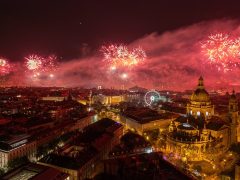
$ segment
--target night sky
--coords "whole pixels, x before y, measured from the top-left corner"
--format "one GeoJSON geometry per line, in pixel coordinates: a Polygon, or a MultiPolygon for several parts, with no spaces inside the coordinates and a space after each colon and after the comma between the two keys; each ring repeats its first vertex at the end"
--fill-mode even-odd
{"type": "MultiPolygon", "coordinates": [[[[240,72],[240,60],[238,56],[240,48],[240,26],[240,5],[239,1],[205,0],[158,0],[154,1],[116,0],[107,1],[103,0],[88,0],[82,1],[64,0],[0,0],[0,80],[4,86],[43,86],[84,87],[96,87],[100,85],[107,88],[114,87],[119,88],[123,86],[131,87],[136,85],[151,89],[161,89],[182,90],[194,88],[200,75],[204,77],[208,89],[222,89],[227,90],[231,89],[240,90],[239,76],[240,72]],[[103,45],[107,47],[111,44],[116,45],[123,44],[131,51],[139,47],[146,53],[146,57],[142,62],[130,67],[123,67],[119,66],[112,69],[112,61],[107,61],[101,49],[103,45]],[[215,55],[215,61],[211,60],[208,49],[201,46],[208,43],[209,37],[219,34],[226,36],[229,43],[224,52],[229,53],[227,57],[221,59],[215,55]],[[35,70],[28,67],[29,58],[33,54],[43,58],[35,70]],[[51,55],[56,55],[57,61],[53,66],[49,65],[51,55]],[[232,42],[236,42],[238,49],[232,51],[232,42]]],[[[218,43],[209,49],[217,51],[218,43]]],[[[120,58],[120,62],[127,60],[120,58]]],[[[221,51],[216,54],[221,56],[221,51]]]]}
{"type": "Polygon", "coordinates": [[[240,15],[239,7],[236,1],[204,0],[199,1],[189,0],[178,0],[138,1],[134,0],[122,1],[116,0],[112,1],[98,0],[72,1],[74,0],[50,0],[46,1],[42,0],[1,0],[0,5],[0,56],[10,59],[12,61],[18,61],[28,54],[33,53],[48,54],[53,53],[61,57],[64,61],[82,56],[85,48],[90,49],[92,53],[97,50],[101,44],[112,42],[119,43],[129,43],[150,33],[157,32],[160,34],[166,31],[176,29],[206,20],[226,18],[238,18],[240,15]]]}

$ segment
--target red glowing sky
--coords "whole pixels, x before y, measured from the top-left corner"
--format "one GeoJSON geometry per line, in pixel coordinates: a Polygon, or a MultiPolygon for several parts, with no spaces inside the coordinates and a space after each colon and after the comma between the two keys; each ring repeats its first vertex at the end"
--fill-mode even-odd
{"type": "Polygon", "coordinates": [[[8,59],[12,66],[12,72],[6,76],[2,76],[0,80],[6,85],[67,86],[80,86],[95,87],[99,85],[118,88],[124,85],[128,87],[137,85],[149,88],[182,90],[195,87],[198,76],[203,75],[208,89],[231,88],[239,86],[239,67],[228,72],[218,71],[216,67],[207,63],[200,49],[200,41],[206,39],[210,34],[219,33],[226,33],[239,37],[239,6],[237,1],[226,0],[196,1],[189,0],[179,1],[164,0],[152,1],[130,0],[112,1],[108,0],[100,1],[57,1],[37,0],[33,1],[25,0],[20,1],[12,0],[0,0],[0,20],[1,24],[0,33],[1,38],[0,49],[0,58],[8,59]],[[111,71],[107,63],[103,61],[103,57],[99,50],[102,45],[112,44],[123,43],[131,49],[141,46],[145,50],[148,57],[141,65],[129,69],[123,68],[111,71]],[[28,71],[24,67],[24,58],[33,53],[43,57],[47,57],[54,54],[60,58],[59,68],[54,72],[54,76],[50,74],[43,74],[39,76],[28,71]]]}
{"type": "MultiPolygon", "coordinates": [[[[109,71],[108,67],[104,61],[101,53],[99,52],[87,58],[77,59],[62,63],[55,75],[54,79],[42,79],[34,81],[25,74],[24,70],[15,72],[8,77],[7,84],[16,85],[64,86],[80,86],[95,87],[100,84],[104,87],[112,87],[119,88],[123,85],[130,87],[135,85],[142,86],[147,88],[181,90],[188,89],[195,87],[199,76],[203,75],[207,89],[222,88],[229,89],[233,88],[238,89],[240,85],[240,69],[236,68],[229,72],[218,71],[214,66],[205,63],[206,59],[202,54],[200,48],[200,42],[208,36],[209,34],[221,32],[228,33],[234,35],[240,35],[240,28],[238,20],[216,20],[214,21],[206,21],[195,24],[160,34],[154,32],[134,41],[128,45],[129,48],[141,46],[146,52],[148,57],[143,64],[131,69],[127,69],[116,73],[109,71]],[[127,73],[129,77],[124,79],[119,76],[123,73],[127,73]]],[[[20,63],[15,65],[21,70],[20,63]]]]}

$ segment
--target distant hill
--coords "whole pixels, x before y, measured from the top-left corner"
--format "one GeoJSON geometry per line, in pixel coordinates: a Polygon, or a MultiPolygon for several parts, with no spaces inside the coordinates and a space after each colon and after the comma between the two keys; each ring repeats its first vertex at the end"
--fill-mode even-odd
{"type": "Polygon", "coordinates": [[[148,90],[146,89],[141,87],[135,86],[130,88],[129,87],[129,91],[134,92],[145,92],[148,90]]]}

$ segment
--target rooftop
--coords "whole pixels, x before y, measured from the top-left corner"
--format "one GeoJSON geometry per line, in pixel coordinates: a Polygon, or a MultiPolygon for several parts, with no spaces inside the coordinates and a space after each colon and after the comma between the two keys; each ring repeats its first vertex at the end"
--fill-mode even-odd
{"type": "MultiPolygon", "coordinates": [[[[119,158],[107,160],[106,159],[105,164],[113,168],[108,172],[104,172],[115,176],[113,179],[117,179],[121,177],[125,177],[123,178],[127,180],[133,179],[137,179],[141,180],[146,179],[183,179],[187,180],[192,178],[187,175],[183,173],[175,167],[163,159],[161,153],[144,153],[146,154],[142,154],[124,158],[119,158]],[[121,175],[118,173],[121,172],[121,175]]],[[[105,169],[109,169],[111,168],[107,168],[105,169]]]]}
{"type": "Polygon", "coordinates": [[[193,116],[189,116],[185,117],[186,116],[182,116],[178,117],[175,121],[176,121],[182,124],[185,123],[187,123],[193,127],[197,129],[202,129],[204,126],[204,119],[200,118],[195,119],[193,116]]]}
{"type": "Polygon", "coordinates": [[[77,134],[75,138],[70,142],[63,147],[62,148],[57,154],[50,154],[40,160],[40,162],[57,166],[76,170],[80,168],[89,161],[93,158],[100,152],[101,152],[103,148],[105,143],[110,143],[113,135],[112,133],[117,129],[121,127],[122,127],[122,125],[110,119],[106,118],[105,118],[93,124],[92,124],[85,128],[83,132],[77,134]],[[107,130],[110,128],[110,131],[107,130]]]}
{"type": "Polygon", "coordinates": [[[8,151],[12,149],[22,145],[28,142],[28,140],[30,137],[29,135],[25,134],[21,134],[19,135],[15,135],[1,136],[0,145],[0,150],[8,151]]]}
{"type": "Polygon", "coordinates": [[[130,108],[126,109],[124,113],[122,114],[137,121],[142,124],[144,124],[152,121],[164,119],[171,119],[176,118],[180,115],[176,115],[178,114],[168,112],[164,113],[158,113],[157,111],[147,108],[143,107],[145,108],[130,108]]]}
{"type": "MultiPolygon", "coordinates": [[[[181,123],[180,127],[179,125],[178,127],[182,129],[188,129],[192,127],[192,128],[201,129],[204,127],[204,119],[202,118],[197,118],[197,119],[192,116],[184,117],[185,116],[180,116],[180,117],[176,119],[176,121],[181,123]],[[189,127],[185,126],[183,126],[187,124],[191,125],[189,127]]],[[[225,125],[226,125],[226,121],[225,123],[220,117],[216,116],[212,116],[209,120],[208,118],[208,123],[206,124],[206,128],[212,130],[218,130],[225,125]]]]}
{"type": "Polygon", "coordinates": [[[40,180],[44,179],[53,180],[55,179],[62,180],[68,177],[68,174],[64,173],[61,172],[55,169],[37,164],[30,163],[30,164],[25,165],[12,170],[12,171],[9,172],[2,177],[3,180],[7,179],[14,180],[24,180],[29,179],[36,180],[40,180]]]}
{"type": "Polygon", "coordinates": [[[207,129],[216,130],[216,131],[220,129],[225,125],[226,125],[226,123],[218,117],[215,116],[211,118],[209,122],[206,126],[207,129]]]}
{"type": "Polygon", "coordinates": [[[178,126],[179,129],[190,130],[194,130],[195,128],[189,124],[187,123],[183,123],[178,126]]]}
{"type": "Polygon", "coordinates": [[[80,168],[87,162],[93,158],[98,152],[96,149],[90,146],[90,147],[83,149],[79,150],[77,156],[72,156],[66,155],[50,154],[41,159],[40,162],[57,166],[69,169],[73,169],[76,170],[80,168]]]}

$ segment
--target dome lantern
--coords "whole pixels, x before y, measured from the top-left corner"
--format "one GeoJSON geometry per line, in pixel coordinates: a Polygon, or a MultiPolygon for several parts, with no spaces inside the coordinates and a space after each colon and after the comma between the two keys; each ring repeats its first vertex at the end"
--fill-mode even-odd
{"type": "Polygon", "coordinates": [[[202,76],[201,75],[198,81],[198,88],[200,89],[204,89],[204,81],[202,76]]]}
{"type": "Polygon", "coordinates": [[[210,98],[208,92],[205,90],[204,85],[204,81],[202,76],[201,76],[198,81],[198,85],[196,90],[194,92],[191,97],[191,101],[200,102],[210,102],[210,98]]]}

